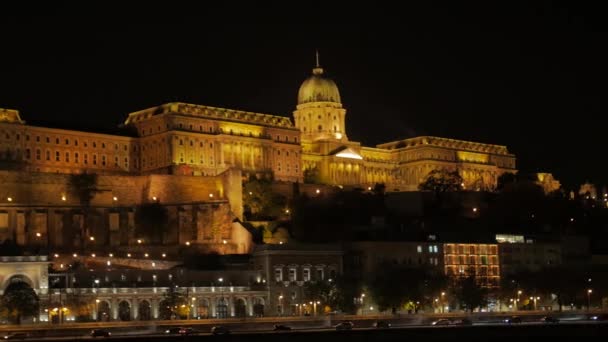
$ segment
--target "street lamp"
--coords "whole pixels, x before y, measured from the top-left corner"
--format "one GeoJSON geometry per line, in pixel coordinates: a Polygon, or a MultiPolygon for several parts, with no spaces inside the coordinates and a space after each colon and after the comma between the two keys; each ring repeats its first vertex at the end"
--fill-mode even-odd
{"type": "Polygon", "coordinates": [[[441,292],[441,312],[444,313],[445,301],[444,303],[445,292],[441,292]]]}
{"type": "Polygon", "coordinates": [[[588,312],[590,309],[590,298],[592,291],[593,293],[592,289],[588,289],[587,291],[588,303],[588,312]]]}
{"type": "Polygon", "coordinates": [[[534,309],[536,312],[537,308],[537,300],[540,300],[540,297],[530,297],[530,300],[533,300],[534,304],[534,309]]]}
{"type": "Polygon", "coordinates": [[[519,289],[517,292],[517,298],[515,302],[515,307],[517,311],[518,309],[518,304],[520,301],[520,296],[522,293],[521,289],[520,291],[519,289]]]}
{"type": "Polygon", "coordinates": [[[101,320],[99,318],[99,312],[98,307],[100,300],[98,299],[95,300],[96,306],[95,305],[96,310],[95,315],[97,321],[101,320]]]}
{"type": "Polygon", "coordinates": [[[283,300],[283,295],[279,295],[278,300],[279,298],[279,306],[280,310],[279,315],[283,316],[282,315],[284,310],[283,309],[282,298],[283,300]]]}

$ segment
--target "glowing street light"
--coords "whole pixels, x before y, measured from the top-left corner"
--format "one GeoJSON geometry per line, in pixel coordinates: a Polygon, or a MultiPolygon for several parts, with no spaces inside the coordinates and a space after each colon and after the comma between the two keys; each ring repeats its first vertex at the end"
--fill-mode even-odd
{"type": "Polygon", "coordinates": [[[479,210],[477,209],[479,208],[475,207],[471,210],[475,213],[479,210]]]}
{"type": "Polygon", "coordinates": [[[590,309],[590,298],[591,294],[593,291],[592,289],[588,289],[587,291],[588,303],[588,312],[590,309]]]}
{"type": "Polygon", "coordinates": [[[162,253],[162,257],[165,258],[166,257],[166,253],[162,253]]]}
{"type": "Polygon", "coordinates": [[[320,192],[320,189],[316,189],[315,193],[316,191],[316,194],[320,194],[321,190],[320,192]]]}
{"type": "Polygon", "coordinates": [[[68,198],[64,195],[62,195],[61,198],[62,201],[66,201],[67,199],[68,198]]]}
{"type": "Polygon", "coordinates": [[[141,239],[137,239],[137,243],[140,244],[142,243],[142,240],[141,239]]]}
{"type": "Polygon", "coordinates": [[[89,239],[91,240],[89,241],[95,241],[95,237],[93,236],[92,235],[89,239]]]}
{"type": "Polygon", "coordinates": [[[36,235],[36,237],[41,237],[41,233],[37,232],[36,235]]]}
{"type": "Polygon", "coordinates": [[[113,201],[117,201],[119,199],[115,196],[113,196],[113,201]]]}

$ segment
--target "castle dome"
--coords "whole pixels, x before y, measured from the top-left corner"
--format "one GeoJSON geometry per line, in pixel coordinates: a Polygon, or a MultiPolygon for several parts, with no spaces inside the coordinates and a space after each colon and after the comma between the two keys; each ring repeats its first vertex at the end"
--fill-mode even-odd
{"type": "Polygon", "coordinates": [[[341,103],[339,91],[337,86],[334,81],[323,76],[323,69],[319,66],[318,59],[318,53],[317,56],[317,64],[315,68],[313,68],[313,74],[302,83],[299,89],[298,96],[298,104],[303,104],[313,102],[328,102],[341,103]]]}

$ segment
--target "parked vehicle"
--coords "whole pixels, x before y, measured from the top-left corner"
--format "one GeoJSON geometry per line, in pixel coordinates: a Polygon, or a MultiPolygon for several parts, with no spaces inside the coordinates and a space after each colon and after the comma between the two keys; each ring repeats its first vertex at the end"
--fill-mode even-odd
{"type": "Polygon", "coordinates": [[[16,333],[11,333],[4,336],[3,338],[8,340],[9,339],[24,339],[28,337],[28,334],[24,332],[20,332],[16,333]]]}
{"type": "Polygon", "coordinates": [[[281,331],[292,330],[292,328],[286,325],[276,324],[275,323],[273,331],[281,331]]]}
{"type": "Polygon", "coordinates": [[[195,333],[195,332],[193,328],[182,328],[177,332],[181,335],[189,335],[195,333]]]}
{"type": "Polygon", "coordinates": [[[452,324],[455,325],[473,325],[473,322],[468,318],[461,318],[463,319],[458,319],[453,321],[452,324]]]}
{"type": "Polygon", "coordinates": [[[378,329],[386,329],[391,327],[391,325],[389,322],[380,320],[375,322],[374,321],[373,327],[377,328],[378,329]]]}
{"type": "Polygon", "coordinates": [[[436,326],[443,325],[448,325],[452,324],[451,320],[444,318],[431,322],[433,323],[430,324],[436,326]]]}
{"type": "Polygon", "coordinates": [[[521,323],[522,323],[522,320],[520,316],[514,316],[504,319],[504,323],[510,324],[521,323]]]}
{"type": "Polygon", "coordinates": [[[165,330],[166,335],[167,334],[179,334],[181,329],[183,329],[183,327],[172,327],[165,330]]]}
{"type": "Polygon", "coordinates": [[[551,316],[545,316],[541,318],[541,321],[545,323],[559,323],[559,319],[555,317],[551,316]]]}
{"type": "Polygon", "coordinates": [[[352,330],[354,326],[353,322],[347,321],[346,322],[342,322],[336,325],[335,328],[337,331],[344,330],[352,330]]]}
{"type": "Polygon", "coordinates": [[[110,337],[111,335],[112,334],[108,331],[103,329],[93,329],[90,334],[93,337],[110,337]]]}
{"type": "Polygon", "coordinates": [[[223,326],[214,326],[213,328],[212,326],[211,333],[214,335],[227,335],[231,333],[231,332],[227,327],[223,326]]]}

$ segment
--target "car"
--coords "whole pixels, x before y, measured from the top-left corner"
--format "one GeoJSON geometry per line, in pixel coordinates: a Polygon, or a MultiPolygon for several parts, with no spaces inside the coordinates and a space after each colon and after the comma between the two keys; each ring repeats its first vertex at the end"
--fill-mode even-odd
{"type": "Polygon", "coordinates": [[[455,320],[451,323],[454,325],[473,325],[473,322],[468,318],[463,318],[461,319],[455,320]]]}
{"type": "Polygon", "coordinates": [[[3,338],[8,340],[9,339],[24,339],[28,337],[28,334],[24,332],[20,332],[16,333],[11,333],[4,336],[3,338]]]}
{"type": "Polygon", "coordinates": [[[606,314],[595,314],[588,316],[588,319],[594,321],[604,321],[608,320],[608,315],[606,314]]]}
{"type": "Polygon", "coordinates": [[[545,316],[540,319],[540,320],[545,323],[559,323],[559,319],[553,316],[545,316]]]}
{"type": "Polygon", "coordinates": [[[195,333],[195,332],[193,328],[182,328],[177,332],[181,335],[189,335],[195,333]]]}
{"type": "Polygon", "coordinates": [[[337,331],[344,330],[352,330],[354,326],[353,322],[347,321],[343,322],[342,322],[336,325],[335,328],[337,331]]]}
{"type": "Polygon", "coordinates": [[[165,330],[165,334],[178,334],[181,332],[179,331],[185,328],[181,327],[172,327],[165,330]]]}
{"type": "Polygon", "coordinates": [[[373,323],[373,327],[379,329],[386,329],[391,327],[391,325],[389,322],[380,320],[373,323]]]}
{"type": "Polygon", "coordinates": [[[511,324],[518,323],[522,323],[522,321],[521,317],[517,316],[511,316],[513,317],[509,317],[503,320],[504,323],[511,324]]]}
{"type": "Polygon", "coordinates": [[[90,334],[93,337],[110,337],[111,335],[112,334],[108,331],[103,329],[93,329],[90,334]]]}
{"type": "Polygon", "coordinates": [[[440,325],[448,325],[452,324],[451,320],[443,318],[432,322],[431,325],[437,326],[440,325]]]}
{"type": "Polygon", "coordinates": [[[292,328],[286,325],[276,324],[275,323],[273,331],[283,331],[292,330],[292,328]]]}
{"type": "Polygon", "coordinates": [[[211,330],[211,333],[214,335],[226,335],[231,333],[231,332],[227,327],[223,326],[213,326],[211,330]]]}

